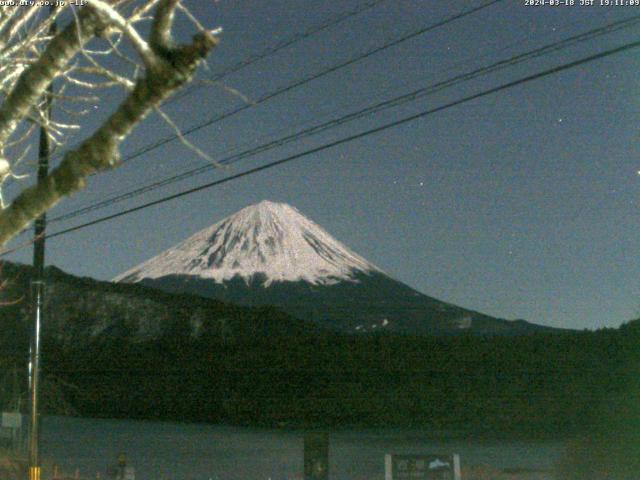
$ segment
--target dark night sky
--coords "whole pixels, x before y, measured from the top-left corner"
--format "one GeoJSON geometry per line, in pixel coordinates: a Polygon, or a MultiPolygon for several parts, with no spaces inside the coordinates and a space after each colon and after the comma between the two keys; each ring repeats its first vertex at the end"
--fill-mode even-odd
{"type": "MultiPolygon", "coordinates": [[[[632,50],[470,102],[255,175],[50,240],[46,260],[73,274],[108,279],[247,205],[265,199],[290,203],[347,245],[395,277],[430,296],[503,318],[522,318],[542,324],[580,329],[615,326],[640,315],[640,266],[635,256],[640,249],[639,176],[640,50],[632,50]]],[[[639,13],[640,7],[622,6],[525,6],[524,0],[507,0],[389,49],[191,135],[190,140],[217,159],[230,150],[254,146],[367,105],[639,13]]],[[[232,90],[254,100],[282,86],[482,2],[431,0],[389,0],[226,77],[222,85],[201,87],[165,108],[184,129],[216,114],[240,106],[244,100],[232,90]]],[[[215,170],[72,220],[50,225],[51,232],[247,169],[548,68],[638,39],[640,25],[454,87],[436,94],[236,163],[224,170],[215,170]]],[[[224,27],[223,42],[209,59],[213,74],[360,4],[365,0],[318,1],[274,0],[193,0],[193,11],[207,25],[224,27]]],[[[53,217],[113,195],[206,163],[176,141],[91,180],[87,191],[53,209],[53,217]]],[[[158,117],[150,117],[123,147],[124,155],[171,131],[158,117]]],[[[9,258],[30,262],[31,249],[24,249],[9,258]]]]}

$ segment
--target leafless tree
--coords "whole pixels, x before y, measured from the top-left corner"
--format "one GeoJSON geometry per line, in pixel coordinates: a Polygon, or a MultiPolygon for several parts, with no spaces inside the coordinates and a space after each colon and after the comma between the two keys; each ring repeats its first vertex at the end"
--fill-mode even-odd
{"type": "Polygon", "coordinates": [[[43,126],[54,145],[61,146],[73,131],[83,133],[82,126],[99,101],[101,89],[120,88],[125,92],[122,100],[94,131],[84,135],[77,147],[68,149],[60,162],[42,182],[24,189],[6,207],[3,200],[0,212],[0,245],[4,245],[37,218],[64,198],[84,188],[87,176],[119,166],[119,145],[153,109],[174,126],[169,117],[159,110],[161,103],[193,78],[197,68],[216,44],[219,31],[204,28],[179,0],[86,0],[84,7],[62,1],[51,10],[39,2],[15,0],[15,6],[0,6],[0,187],[8,180],[19,176],[19,164],[27,155],[33,132],[43,126]],[[174,17],[182,13],[193,25],[196,32],[190,43],[178,44],[173,40],[174,17]],[[48,118],[47,105],[52,100],[65,112],[61,120],[48,118]],[[55,31],[49,27],[54,21],[60,26],[55,31]]]}

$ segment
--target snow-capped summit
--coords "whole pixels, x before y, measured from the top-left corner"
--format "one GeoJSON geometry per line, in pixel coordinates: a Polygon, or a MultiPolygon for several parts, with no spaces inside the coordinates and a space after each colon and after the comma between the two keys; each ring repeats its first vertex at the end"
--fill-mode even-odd
{"type": "Polygon", "coordinates": [[[186,275],[213,280],[220,283],[239,277],[248,282],[259,276],[264,287],[269,286],[273,282],[292,281],[304,281],[314,285],[329,285],[342,281],[357,281],[357,275],[380,272],[378,268],[333,238],[330,234],[289,205],[265,200],[257,204],[249,206],[192,236],[174,247],[120,275],[113,281],[136,282],[144,278],[154,279],[171,275],[186,275]]]}

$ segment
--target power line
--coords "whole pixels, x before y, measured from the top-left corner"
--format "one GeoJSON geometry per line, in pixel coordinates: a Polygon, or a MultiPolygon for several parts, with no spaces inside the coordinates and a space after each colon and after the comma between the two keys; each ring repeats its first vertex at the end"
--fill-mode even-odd
{"type": "Polygon", "coordinates": [[[256,62],[276,53],[281,50],[301,41],[315,34],[323,31],[348,19],[372,8],[387,0],[373,0],[359,6],[352,10],[338,15],[317,26],[313,27],[306,31],[292,36],[292,37],[264,50],[261,53],[245,59],[228,68],[221,72],[210,77],[210,80],[217,81],[250,65],[256,62]]]}
{"type": "MultiPolygon", "coordinates": [[[[309,29],[303,32],[295,34],[270,47],[268,47],[258,54],[248,57],[232,65],[227,67],[220,72],[209,77],[207,80],[215,82],[220,80],[231,74],[241,70],[250,65],[266,58],[288,47],[306,39],[317,33],[321,32],[359,14],[371,9],[388,0],[371,0],[350,10],[331,17],[324,22],[309,29]]],[[[183,91],[164,102],[165,106],[186,97],[203,86],[201,85],[191,85],[183,91]]],[[[61,151],[54,155],[54,159],[57,159],[64,155],[61,151]]]]}
{"type": "MultiPolygon", "coordinates": [[[[440,70],[440,73],[446,73],[454,70],[458,67],[466,65],[474,61],[480,60],[488,57],[491,55],[487,53],[479,56],[475,55],[464,60],[460,61],[440,70]]],[[[528,35],[521,35],[522,38],[517,41],[502,46],[494,53],[497,53],[508,50],[517,45],[523,41],[527,40],[528,35]]],[[[220,153],[226,155],[238,150],[243,147],[248,147],[252,142],[245,142],[242,144],[238,144],[220,153]]],[[[132,193],[135,197],[136,190],[127,192],[125,189],[121,189],[119,193],[114,193],[114,195],[118,195],[127,196],[132,193]]],[[[374,98],[378,98],[392,89],[388,88],[372,97],[374,98]]],[[[98,204],[90,205],[86,207],[89,210],[94,210],[93,206],[99,209],[102,202],[98,202],[98,204]]],[[[571,27],[576,26],[579,22],[568,22],[564,27],[568,26],[571,27]]],[[[156,174],[156,178],[151,182],[161,182],[165,181],[156,174]]],[[[164,103],[166,104],[170,103],[177,98],[173,97],[164,103]]],[[[259,138],[261,140],[266,139],[271,135],[264,135],[259,138]]],[[[340,111],[340,109],[335,109],[328,113],[336,113],[340,111]]],[[[277,133],[284,131],[286,129],[280,129],[277,133]]],[[[401,83],[400,86],[404,86],[405,83],[401,83]]],[[[305,125],[312,123],[307,121],[305,125]]],[[[183,172],[183,173],[187,174],[191,171],[183,172]]],[[[59,217],[55,217],[59,220],[63,220],[59,217]]],[[[196,87],[190,86],[194,88],[200,88],[200,86],[196,87]]],[[[318,119],[321,112],[318,112],[318,119]]],[[[288,127],[289,132],[292,127],[288,127]]],[[[61,215],[66,217],[66,213],[61,215]]],[[[328,116],[325,112],[324,117],[328,116]]],[[[80,210],[84,210],[84,208],[80,208],[80,210]]],[[[75,212],[70,212],[68,213],[72,214],[75,212]]],[[[105,202],[110,200],[108,198],[105,202]]],[[[394,89],[398,87],[393,87],[394,89]]]]}
{"type": "MultiPolygon", "coordinates": [[[[370,9],[387,0],[371,0],[353,9],[339,14],[330,18],[324,22],[309,29],[303,32],[295,34],[270,47],[257,54],[244,59],[216,74],[210,75],[206,80],[213,82],[217,82],[228,76],[241,70],[286,48],[343,22],[370,9]]],[[[201,85],[191,85],[182,92],[171,98],[164,104],[172,103],[189,95],[203,86],[201,85]]]]}
{"type": "MultiPolygon", "coordinates": [[[[380,126],[325,144],[237,174],[226,178],[211,182],[171,195],[107,216],[50,234],[45,238],[52,238],[66,234],[160,204],[203,190],[216,186],[256,173],[267,170],[286,163],[374,134],[390,129],[459,105],[520,85],[586,64],[599,59],[640,47],[640,41],[630,43],[551,68],[480,92],[446,104],[441,106],[426,110],[380,126]]],[[[3,256],[10,252],[3,252],[0,256],[3,256]]]]}
{"type": "MultiPolygon", "coordinates": [[[[492,0],[482,5],[464,11],[404,35],[397,39],[371,49],[350,59],[287,85],[263,96],[256,100],[225,113],[213,117],[182,132],[183,136],[189,135],[204,128],[226,119],[243,111],[261,104],[313,81],[361,61],[371,56],[431,31],[480,11],[504,0],[492,0]]],[[[141,148],[123,158],[122,163],[128,162],[142,155],[180,138],[179,134],[173,134],[141,148]]]]}
{"type": "MultiPolygon", "coordinates": [[[[222,164],[228,164],[281,146],[299,139],[307,137],[363,117],[370,114],[379,112],[423,97],[440,91],[466,81],[539,57],[612,32],[635,25],[640,21],[640,15],[632,17],[603,26],[503,60],[494,63],[421,88],[400,96],[372,105],[338,118],[299,131],[295,133],[227,157],[218,162],[222,164]]],[[[118,195],[54,218],[49,222],[56,222],[71,219],[86,213],[100,209],[143,194],[156,189],[200,174],[216,168],[212,163],[157,181],[125,193],[118,195]]]]}
{"type": "MultiPolygon", "coordinates": [[[[187,136],[257,105],[261,104],[303,85],[323,77],[329,74],[356,63],[375,54],[397,45],[459,19],[471,15],[504,0],[494,0],[474,8],[463,11],[404,35],[394,40],[369,50],[348,60],[296,81],[265,95],[257,100],[239,107],[228,112],[223,113],[210,118],[181,132],[182,136],[187,136]]],[[[175,140],[179,139],[180,135],[173,134],[142,147],[122,159],[122,163],[126,163],[175,140]]],[[[50,219],[50,222],[56,222],[76,215],[72,212],[50,219]]]]}

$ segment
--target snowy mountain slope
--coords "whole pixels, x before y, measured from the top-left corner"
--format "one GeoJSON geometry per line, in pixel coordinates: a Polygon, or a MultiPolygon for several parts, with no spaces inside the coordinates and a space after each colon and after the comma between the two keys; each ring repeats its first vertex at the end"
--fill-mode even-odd
{"type": "Polygon", "coordinates": [[[188,293],[246,306],[273,305],[298,318],[313,321],[322,326],[342,331],[359,333],[386,331],[416,335],[445,335],[471,332],[484,335],[499,334],[503,335],[527,333],[545,328],[521,321],[515,322],[497,319],[429,297],[392,278],[333,238],[330,234],[289,205],[264,201],[239,211],[142,264],[116,277],[115,281],[142,284],[173,293],[188,293]]]}
{"type": "Polygon", "coordinates": [[[267,201],[250,206],[197,233],[183,242],[117,277],[113,281],[135,282],[144,278],[155,279],[169,275],[191,275],[221,283],[239,277],[248,282],[257,275],[264,278],[262,285],[268,287],[272,282],[293,281],[304,281],[314,285],[328,285],[343,281],[353,281],[356,273],[378,272],[379,269],[331,237],[327,232],[289,205],[267,201]]]}

